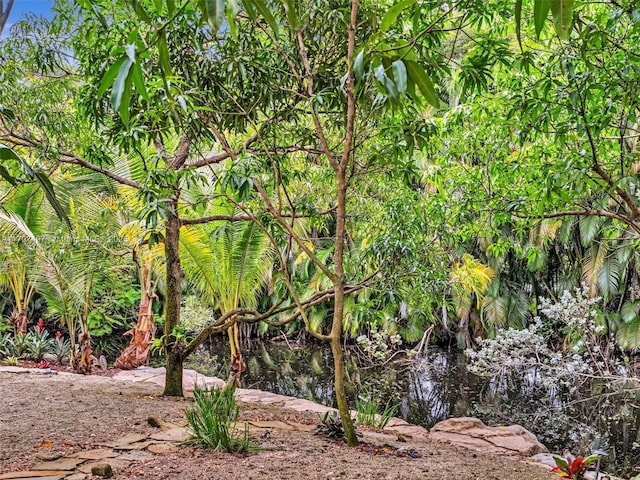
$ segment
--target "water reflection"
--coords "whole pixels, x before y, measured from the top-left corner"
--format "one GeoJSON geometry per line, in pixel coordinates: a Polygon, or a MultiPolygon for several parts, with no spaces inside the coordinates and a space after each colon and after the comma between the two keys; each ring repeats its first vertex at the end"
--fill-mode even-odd
{"type": "MultiPolygon", "coordinates": [[[[429,427],[450,417],[475,416],[490,424],[520,424],[535,433],[541,441],[553,451],[560,451],[567,446],[577,453],[587,452],[604,446],[609,454],[607,468],[611,473],[628,476],[640,474],[640,395],[637,390],[615,395],[603,381],[592,381],[575,388],[543,386],[538,373],[531,370],[524,378],[516,379],[498,375],[489,381],[468,373],[464,356],[458,352],[431,348],[421,362],[396,362],[377,369],[358,366],[357,355],[346,354],[347,391],[351,400],[362,394],[399,407],[399,416],[412,423],[429,427]]],[[[333,369],[330,351],[319,347],[295,349],[269,344],[251,343],[244,350],[248,368],[243,377],[243,386],[311,400],[322,404],[335,406],[333,391],[333,369]]],[[[213,343],[191,360],[190,365],[205,374],[226,378],[228,367],[228,345],[213,343]]]]}

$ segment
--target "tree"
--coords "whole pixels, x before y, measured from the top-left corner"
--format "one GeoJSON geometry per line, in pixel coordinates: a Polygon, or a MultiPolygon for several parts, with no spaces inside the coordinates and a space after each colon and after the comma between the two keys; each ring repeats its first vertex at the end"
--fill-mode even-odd
{"type": "Polygon", "coordinates": [[[5,26],[7,22],[13,6],[15,0],[7,0],[7,3],[5,4],[4,0],[0,1],[0,37],[2,34],[5,26]]]}

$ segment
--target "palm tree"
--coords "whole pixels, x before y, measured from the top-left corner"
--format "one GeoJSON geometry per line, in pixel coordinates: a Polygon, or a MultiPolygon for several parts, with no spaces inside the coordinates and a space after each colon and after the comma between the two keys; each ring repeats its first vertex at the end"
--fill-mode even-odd
{"type": "MultiPolygon", "coordinates": [[[[207,301],[223,315],[239,309],[256,309],[260,292],[266,282],[267,274],[272,265],[272,248],[267,236],[256,223],[247,221],[227,223],[209,232],[208,237],[193,230],[181,234],[182,241],[193,240],[183,245],[185,252],[183,256],[185,273],[190,276],[204,294],[207,301]]],[[[232,323],[227,332],[231,349],[230,383],[234,383],[240,373],[246,369],[240,347],[240,334],[237,321],[232,323]]]]}

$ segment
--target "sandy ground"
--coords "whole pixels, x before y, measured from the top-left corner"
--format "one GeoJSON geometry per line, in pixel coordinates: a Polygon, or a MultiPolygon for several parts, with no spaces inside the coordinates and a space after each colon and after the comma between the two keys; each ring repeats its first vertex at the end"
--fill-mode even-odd
{"type": "MultiPolygon", "coordinates": [[[[137,462],[125,469],[116,469],[114,479],[212,480],[217,479],[353,479],[508,480],[548,480],[557,478],[542,467],[511,458],[486,456],[446,444],[426,441],[415,446],[421,458],[411,458],[403,450],[375,448],[365,445],[354,448],[309,432],[272,429],[255,436],[261,450],[244,456],[238,456],[185,447],[174,453],[159,455],[143,462],[137,462]]],[[[128,433],[150,433],[155,430],[146,421],[151,416],[168,421],[183,422],[185,409],[191,405],[191,399],[162,398],[158,386],[147,384],[120,383],[108,377],[51,375],[0,373],[0,473],[23,470],[40,461],[37,456],[59,453],[66,455],[90,448],[128,433]]],[[[267,407],[248,404],[242,406],[242,420],[283,420],[312,425],[318,423],[318,414],[297,413],[274,406],[267,407]]]]}

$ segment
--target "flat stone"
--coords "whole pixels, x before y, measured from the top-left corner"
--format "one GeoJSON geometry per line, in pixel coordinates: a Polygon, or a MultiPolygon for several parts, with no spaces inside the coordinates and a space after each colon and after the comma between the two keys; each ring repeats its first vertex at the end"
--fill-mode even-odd
{"type": "Polygon", "coordinates": [[[149,441],[146,441],[142,442],[138,442],[130,444],[122,445],[113,447],[114,449],[119,451],[124,450],[143,450],[147,448],[153,442],[149,441]]]}
{"type": "Polygon", "coordinates": [[[118,468],[125,468],[129,467],[132,462],[128,460],[124,460],[111,458],[104,461],[98,462],[93,462],[81,465],[78,469],[80,472],[88,474],[92,473],[92,468],[97,465],[102,464],[108,463],[113,469],[118,468]]]}
{"type": "Polygon", "coordinates": [[[78,452],[70,456],[89,460],[102,460],[102,459],[115,457],[119,454],[112,449],[95,449],[91,450],[78,452]]]}
{"type": "Polygon", "coordinates": [[[49,475],[45,476],[41,476],[35,477],[31,476],[25,477],[21,477],[17,480],[61,480],[66,477],[63,475],[54,475],[50,476],[49,475]]]}
{"type": "Polygon", "coordinates": [[[146,451],[136,450],[131,450],[119,455],[115,458],[120,460],[139,461],[145,461],[153,458],[153,454],[146,451]]]}
{"type": "Polygon", "coordinates": [[[85,459],[75,458],[70,457],[68,458],[62,458],[57,460],[45,462],[40,463],[31,468],[33,470],[63,470],[70,471],[75,469],[79,465],[85,461],[85,459]]]}
{"type": "Polygon", "coordinates": [[[430,439],[438,441],[443,441],[467,447],[488,454],[519,454],[525,456],[530,456],[548,451],[545,446],[540,443],[533,434],[519,425],[492,427],[488,427],[478,419],[466,417],[448,419],[435,425],[431,430],[430,439]]]}
{"type": "Polygon", "coordinates": [[[152,440],[167,441],[181,442],[190,438],[191,436],[185,428],[178,427],[180,428],[175,428],[169,429],[165,431],[153,433],[150,437],[152,440]]]}
{"type": "Polygon", "coordinates": [[[0,480],[27,479],[37,478],[39,479],[50,480],[50,478],[60,479],[69,474],[69,471],[62,471],[58,470],[52,471],[46,471],[44,470],[40,471],[28,470],[30,471],[15,472],[11,472],[3,474],[0,474],[0,480]]]}
{"type": "Polygon", "coordinates": [[[73,474],[68,476],[63,480],[86,480],[87,476],[86,474],[82,473],[75,473],[73,474]]]}
{"type": "Polygon", "coordinates": [[[336,409],[315,403],[308,400],[300,399],[296,399],[288,398],[284,405],[286,409],[287,407],[295,411],[302,412],[309,411],[318,413],[323,414],[327,412],[337,412],[337,409],[336,409]]]}
{"type": "Polygon", "coordinates": [[[175,453],[179,451],[179,447],[168,443],[157,443],[149,445],[147,450],[155,454],[164,455],[175,453]]]}
{"type": "Polygon", "coordinates": [[[425,439],[429,437],[429,432],[426,428],[414,425],[409,424],[405,425],[395,425],[392,429],[386,430],[390,433],[395,433],[401,436],[411,438],[420,438],[425,439]]]}
{"type": "Polygon", "coordinates": [[[104,444],[105,445],[111,447],[119,447],[141,441],[147,439],[147,435],[132,433],[130,433],[104,444]]]}
{"type": "Polygon", "coordinates": [[[43,453],[39,453],[35,454],[35,457],[40,460],[45,461],[52,461],[57,460],[63,457],[64,456],[60,453],[52,452],[51,453],[45,452],[41,452],[43,453]]]}
{"type": "Polygon", "coordinates": [[[281,421],[249,421],[248,424],[261,429],[277,429],[281,430],[290,431],[296,430],[297,429],[293,426],[281,421]]]}

